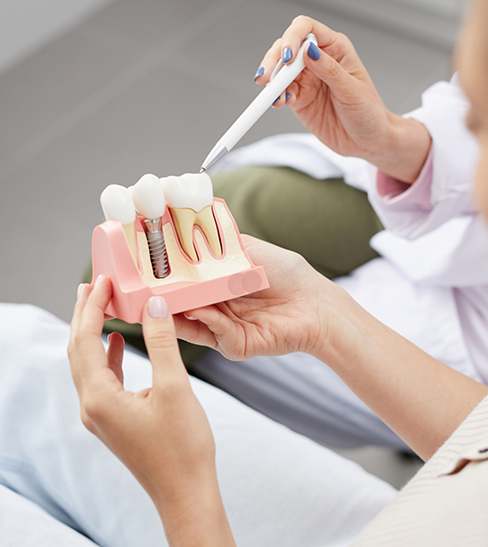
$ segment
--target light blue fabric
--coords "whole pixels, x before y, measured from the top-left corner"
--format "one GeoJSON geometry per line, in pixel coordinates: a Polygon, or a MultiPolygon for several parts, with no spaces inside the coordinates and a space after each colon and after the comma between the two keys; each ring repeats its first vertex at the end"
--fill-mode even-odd
{"type": "MultiPolygon", "coordinates": [[[[167,545],[159,518],[148,496],[124,466],[92,435],[81,425],[77,395],[71,380],[66,350],[69,326],[41,309],[26,305],[2,304],[0,311],[0,482],[41,506],[57,519],[83,532],[101,546],[126,547],[159,547],[167,545]]],[[[394,488],[366,472],[359,466],[278,424],[243,405],[227,394],[198,380],[191,380],[194,390],[208,414],[217,445],[217,466],[223,498],[238,545],[256,547],[347,546],[357,534],[397,493],[394,488]]],[[[138,390],[151,384],[151,368],[147,359],[127,352],[124,365],[127,389],[138,390]]]]}

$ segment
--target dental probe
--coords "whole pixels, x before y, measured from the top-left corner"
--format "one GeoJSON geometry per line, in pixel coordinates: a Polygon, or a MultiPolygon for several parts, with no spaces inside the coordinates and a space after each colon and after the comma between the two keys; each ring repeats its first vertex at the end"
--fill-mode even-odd
{"type": "Polygon", "coordinates": [[[279,61],[272,74],[268,84],[247,108],[217,143],[207,156],[202,165],[200,172],[205,172],[215,163],[231,150],[235,145],[247,132],[266,111],[297,77],[305,67],[303,56],[305,50],[312,41],[317,46],[317,41],[314,34],[308,34],[298,52],[295,60],[290,64],[285,65],[282,60],[279,61]]]}

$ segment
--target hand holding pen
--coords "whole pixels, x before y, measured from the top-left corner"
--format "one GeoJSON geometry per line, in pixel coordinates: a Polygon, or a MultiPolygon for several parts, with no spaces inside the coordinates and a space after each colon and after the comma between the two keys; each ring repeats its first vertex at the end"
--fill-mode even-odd
{"type": "Polygon", "coordinates": [[[390,112],[384,104],[350,40],[345,36],[306,16],[298,16],[280,38],[276,41],[266,54],[255,75],[255,81],[260,85],[268,84],[276,63],[281,59],[286,65],[293,63],[299,55],[300,46],[308,34],[313,33],[317,40],[317,45],[310,43],[303,54],[305,68],[287,88],[273,107],[280,108],[287,103],[306,128],[331,149],[342,155],[362,158],[376,165],[379,169],[400,180],[411,183],[417,178],[428,154],[431,142],[430,135],[424,126],[416,120],[403,118],[390,112]]]}

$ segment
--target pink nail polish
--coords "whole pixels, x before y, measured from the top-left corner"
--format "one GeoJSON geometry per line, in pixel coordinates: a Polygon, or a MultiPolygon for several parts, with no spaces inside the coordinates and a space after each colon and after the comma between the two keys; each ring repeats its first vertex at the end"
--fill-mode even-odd
{"type": "Polygon", "coordinates": [[[149,315],[154,319],[162,319],[168,317],[168,309],[166,301],[163,297],[159,296],[154,296],[149,299],[148,307],[149,315]]]}

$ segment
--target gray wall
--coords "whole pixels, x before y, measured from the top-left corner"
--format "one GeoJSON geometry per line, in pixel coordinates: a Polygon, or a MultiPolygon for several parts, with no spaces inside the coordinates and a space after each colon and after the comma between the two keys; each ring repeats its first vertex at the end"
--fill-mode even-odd
{"type": "Polygon", "coordinates": [[[452,50],[455,44],[463,14],[465,4],[465,0],[302,0],[301,3],[323,8],[362,23],[368,24],[379,29],[402,35],[408,38],[448,51],[452,50]]]}
{"type": "Polygon", "coordinates": [[[0,0],[0,72],[4,71],[47,41],[59,35],[98,9],[113,1],[111,0],[0,0]]]}

